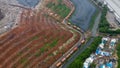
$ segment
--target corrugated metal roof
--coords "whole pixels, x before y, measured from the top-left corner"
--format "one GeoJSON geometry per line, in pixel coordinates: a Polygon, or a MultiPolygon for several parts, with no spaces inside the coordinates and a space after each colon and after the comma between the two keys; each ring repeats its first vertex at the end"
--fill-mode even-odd
{"type": "Polygon", "coordinates": [[[119,17],[120,19],[120,0],[105,0],[105,1],[115,12],[119,17]]]}

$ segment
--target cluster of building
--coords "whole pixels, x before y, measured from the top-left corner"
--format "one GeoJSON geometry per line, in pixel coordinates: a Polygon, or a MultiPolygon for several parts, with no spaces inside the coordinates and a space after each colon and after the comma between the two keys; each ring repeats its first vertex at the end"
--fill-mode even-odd
{"type": "Polygon", "coordinates": [[[83,63],[83,68],[89,68],[92,63],[94,63],[96,66],[96,68],[115,68],[116,60],[115,56],[114,55],[115,48],[117,41],[117,39],[115,38],[103,37],[101,42],[93,55],[92,53],[91,56],[85,60],[84,65],[83,63]]]}

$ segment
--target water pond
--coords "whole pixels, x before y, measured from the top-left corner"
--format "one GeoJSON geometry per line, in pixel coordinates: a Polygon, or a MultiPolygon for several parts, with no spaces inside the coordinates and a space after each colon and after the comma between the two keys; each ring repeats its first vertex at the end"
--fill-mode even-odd
{"type": "Polygon", "coordinates": [[[75,6],[76,7],[75,11],[71,17],[70,20],[72,23],[78,26],[84,30],[84,31],[88,30],[88,29],[90,22],[92,16],[96,10],[96,7],[88,0],[71,0],[75,6]]]}
{"type": "Polygon", "coordinates": [[[17,0],[18,2],[19,3],[25,6],[30,7],[34,7],[41,1],[39,0],[17,0]]]}

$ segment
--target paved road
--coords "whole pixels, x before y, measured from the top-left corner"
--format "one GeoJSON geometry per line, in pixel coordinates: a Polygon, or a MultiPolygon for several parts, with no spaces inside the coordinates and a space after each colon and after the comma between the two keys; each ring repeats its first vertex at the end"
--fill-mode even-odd
{"type": "Polygon", "coordinates": [[[84,46],[83,44],[84,47],[79,48],[67,61],[67,62],[63,64],[62,68],[67,68],[79,55],[91,44],[94,39],[95,38],[91,38],[90,41],[88,41],[84,46]]]}
{"type": "Polygon", "coordinates": [[[95,23],[92,29],[92,36],[95,37],[97,33],[98,29],[99,22],[101,17],[101,10],[97,17],[95,21],[95,23]]]}

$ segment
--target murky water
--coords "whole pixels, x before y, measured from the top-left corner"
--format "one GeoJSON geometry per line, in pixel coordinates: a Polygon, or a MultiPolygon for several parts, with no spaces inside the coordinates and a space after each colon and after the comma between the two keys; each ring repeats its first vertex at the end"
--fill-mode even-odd
{"type": "Polygon", "coordinates": [[[74,13],[70,19],[72,22],[73,23],[78,26],[82,28],[82,29],[86,31],[88,28],[90,23],[91,17],[94,13],[96,9],[94,5],[92,4],[87,0],[71,0],[75,6],[76,8],[75,12],[74,13]]]}
{"type": "Polygon", "coordinates": [[[40,0],[17,0],[19,3],[25,6],[30,7],[34,7],[38,4],[40,0]]]}

